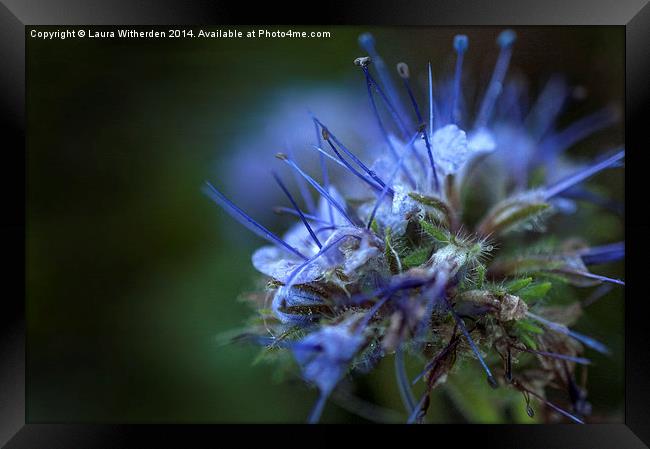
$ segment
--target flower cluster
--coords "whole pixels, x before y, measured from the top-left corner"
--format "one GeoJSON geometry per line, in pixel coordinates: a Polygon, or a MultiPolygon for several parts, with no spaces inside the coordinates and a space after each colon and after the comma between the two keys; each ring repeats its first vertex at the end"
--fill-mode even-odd
{"type": "Polygon", "coordinates": [[[562,78],[552,78],[528,112],[516,103],[518,84],[505,82],[516,35],[508,29],[498,36],[499,55],[491,78],[474,115],[470,113],[462,92],[463,59],[469,45],[467,36],[457,35],[453,42],[457,62],[452,75],[436,84],[429,64],[426,110],[417,103],[407,64],[398,63],[395,81],[375,47],[374,37],[365,33],[359,40],[367,55],[353,61],[365,79],[370,109],[384,143],[362,151],[349,148],[317,116],[311,116],[316,132],[311,150],[319,159],[321,171],[316,178],[285,153],[276,156],[294,172],[302,184],[317,193],[316,202],[306,188],[301,189],[302,201],[294,197],[278,174],[272,174],[291,205],[277,210],[295,216],[297,223],[279,237],[235,205],[209,182],[204,191],[240,223],[270,243],[254,252],[251,263],[268,279],[266,291],[258,295],[260,317],[246,334],[267,351],[291,353],[304,379],[318,388],[321,396],[308,421],[317,422],[325,404],[343,377],[351,372],[371,369],[382,358],[394,355],[398,383],[410,422],[422,422],[427,412],[430,392],[454,373],[454,366],[468,358],[480,365],[491,388],[512,388],[524,394],[527,405],[532,397],[569,420],[582,423],[590,409],[585,387],[576,380],[577,366],[588,364],[585,348],[607,353],[607,346],[569,328],[581,314],[581,303],[550,304],[545,297],[557,283],[583,288],[624,282],[589,272],[588,266],[624,258],[623,241],[596,247],[576,238],[550,243],[544,239],[545,224],[557,214],[572,213],[578,199],[604,202],[581,184],[603,170],[622,166],[624,149],[615,150],[595,161],[580,164],[565,158],[565,150],[583,138],[617,120],[615,112],[607,108],[559,130],[553,125],[569,92],[562,78]],[[358,181],[358,188],[343,192],[329,182],[332,166],[358,181]],[[403,367],[405,354],[423,361],[422,373],[410,382],[403,367]],[[548,388],[565,390],[567,407],[562,407],[547,399],[548,388]],[[416,382],[424,383],[424,393],[417,399],[410,388],[416,382]]]}

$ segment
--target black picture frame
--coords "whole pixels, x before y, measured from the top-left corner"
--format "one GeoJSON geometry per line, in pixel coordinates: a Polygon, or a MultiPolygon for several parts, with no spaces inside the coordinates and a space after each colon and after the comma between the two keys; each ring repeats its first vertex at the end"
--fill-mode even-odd
{"type": "MultiPolygon", "coordinates": [[[[625,424],[616,425],[483,426],[437,426],[433,433],[430,428],[390,426],[391,431],[417,433],[433,445],[446,441],[472,440],[478,443],[503,447],[641,448],[650,446],[650,353],[647,342],[649,329],[646,323],[648,294],[643,291],[642,280],[648,265],[645,258],[649,250],[650,221],[645,210],[647,186],[643,184],[644,171],[649,168],[643,157],[650,149],[645,125],[650,102],[650,7],[647,0],[590,1],[478,0],[423,0],[404,2],[381,0],[366,3],[341,1],[285,7],[270,3],[250,5],[213,1],[55,0],[3,0],[0,5],[0,116],[4,171],[0,179],[2,196],[2,247],[7,267],[3,272],[4,295],[0,312],[0,443],[9,448],[144,447],[173,444],[185,447],[188,441],[210,441],[212,446],[232,438],[262,436],[268,443],[287,440],[287,427],[264,427],[263,431],[251,431],[245,426],[34,424],[27,422],[25,403],[25,248],[25,106],[25,25],[70,24],[102,25],[223,24],[227,23],[420,25],[612,25],[625,27],[626,47],[626,213],[625,394],[625,424]]],[[[329,426],[309,427],[301,426],[300,433],[316,433],[318,438],[339,440],[329,426]]],[[[367,444],[370,432],[355,433],[367,444]]],[[[374,438],[383,432],[372,430],[374,438]]]]}

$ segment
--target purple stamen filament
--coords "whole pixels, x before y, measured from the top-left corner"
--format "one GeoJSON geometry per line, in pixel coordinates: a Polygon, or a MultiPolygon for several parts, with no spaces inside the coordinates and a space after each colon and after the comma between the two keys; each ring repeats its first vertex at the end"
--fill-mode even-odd
{"type": "MultiPolygon", "coordinates": [[[[329,183],[329,176],[327,168],[325,161],[324,155],[321,153],[319,157],[321,169],[322,179],[323,185],[326,191],[330,192],[329,183]]],[[[319,128],[318,120],[310,111],[310,115],[314,124],[314,127],[317,139],[317,145],[319,149],[322,146],[321,135],[319,128]]],[[[328,203],[328,207],[330,222],[332,223],[334,222],[332,205],[328,203]]]]}
{"type": "Polygon", "coordinates": [[[462,320],[453,309],[447,298],[445,298],[447,305],[449,310],[469,344],[472,350],[478,359],[480,363],[485,371],[487,375],[488,381],[492,387],[497,386],[496,380],[492,374],[489,368],[485,362],[476,345],[462,320]]]}
{"type": "Polygon", "coordinates": [[[458,105],[460,94],[460,86],[462,74],[462,67],[464,58],[464,54],[467,49],[467,37],[463,35],[458,35],[454,41],[454,45],[457,55],[453,87],[453,91],[449,118],[451,123],[457,123],[459,119],[458,114],[458,105]]]}
{"type": "Polygon", "coordinates": [[[278,244],[299,257],[303,259],[307,259],[307,257],[262,225],[257,222],[227,198],[210,183],[206,181],[205,185],[206,187],[205,191],[211,199],[223,208],[234,218],[254,233],[274,244],[278,244]]]}
{"type": "Polygon", "coordinates": [[[553,185],[546,188],[544,195],[547,200],[592,176],[597,173],[620,161],[625,155],[625,150],[621,150],[602,161],[594,164],[573,174],[561,181],[553,185]]]}
{"type": "Polygon", "coordinates": [[[539,322],[548,328],[557,332],[567,335],[596,350],[604,354],[609,354],[609,349],[601,343],[589,337],[583,335],[571,330],[565,326],[548,320],[529,311],[525,315],[539,322]]]}
{"type": "Polygon", "coordinates": [[[510,30],[506,30],[499,35],[498,41],[501,48],[491,79],[481,105],[476,122],[476,127],[480,128],[485,126],[490,118],[495,103],[502,89],[502,84],[507,71],[512,53],[512,45],[514,42],[514,33],[510,30]]]}
{"type": "Polygon", "coordinates": [[[323,248],[321,243],[312,229],[306,218],[301,210],[295,201],[293,197],[281,180],[277,174],[273,172],[273,176],[276,181],[285,194],[288,198],[310,235],[319,248],[323,248]]]}
{"type": "Polygon", "coordinates": [[[349,157],[365,172],[378,184],[382,187],[386,184],[378,176],[374,171],[369,168],[351,151],[321,122],[317,119],[315,119],[316,123],[321,127],[321,135],[326,134],[328,142],[330,140],[334,142],[339,148],[342,151],[349,157]]]}
{"type": "Polygon", "coordinates": [[[407,91],[417,118],[417,122],[423,126],[422,132],[425,142],[433,175],[435,190],[439,192],[439,183],[435,166],[435,162],[433,156],[428,134],[425,128],[426,126],[423,121],[423,118],[416,100],[410,87],[410,84],[408,80],[408,69],[406,69],[406,73],[402,73],[403,82],[405,87],[407,91]]]}
{"type": "Polygon", "coordinates": [[[302,175],[326,200],[342,214],[351,225],[356,226],[352,219],[348,215],[343,207],[327,192],[312,178],[303,171],[295,162],[290,159],[285,155],[279,155],[278,157],[283,160],[302,175]]]}
{"type": "Polygon", "coordinates": [[[397,124],[405,139],[408,135],[407,128],[401,119],[391,102],[385,94],[379,85],[374,79],[366,66],[361,66],[362,70],[366,78],[367,83],[369,87],[374,87],[374,88],[382,99],[392,117],[397,124]]]}
{"type": "MultiPolygon", "coordinates": [[[[383,136],[392,154],[393,158],[398,159],[399,157],[391,141],[387,131],[379,114],[376,103],[374,97],[372,93],[372,84],[370,80],[368,71],[366,67],[362,67],[363,72],[366,78],[367,91],[372,110],[378,125],[383,136]]],[[[412,186],[412,187],[416,187],[416,182],[408,171],[404,167],[404,172],[412,186]]]]}

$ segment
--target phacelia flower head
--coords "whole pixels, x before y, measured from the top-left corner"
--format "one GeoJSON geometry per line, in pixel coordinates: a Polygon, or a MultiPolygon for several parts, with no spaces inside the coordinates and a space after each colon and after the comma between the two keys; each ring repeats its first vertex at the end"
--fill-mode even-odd
{"type": "Polygon", "coordinates": [[[254,252],[251,263],[268,280],[259,311],[263,321],[248,332],[258,333],[266,351],[289,351],[306,381],[317,388],[321,396],[308,421],[317,422],[328,399],[346,375],[368,370],[384,357],[394,357],[397,380],[409,422],[422,422],[427,412],[429,393],[453,374],[456,363],[475,363],[486,375],[487,387],[519,390],[526,401],[526,412],[533,417],[531,397],[566,419],[582,423],[590,410],[585,388],[576,382],[577,367],[591,363],[584,356],[585,349],[608,353],[606,345],[570,328],[583,311],[579,302],[554,304],[546,299],[556,282],[576,288],[590,288],[604,284],[623,285],[623,281],[591,272],[588,267],[624,258],[624,242],[595,245],[576,239],[547,243],[543,225],[568,208],[573,193],[598,172],[622,166],[624,149],[613,150],[594,161],[570,161],[565,151],[579,140],[614,121],[616,115],[608,108],[558,131],[554,125],[568,94],[563,80],[553,77],[529,111],[516,106],[519,86],[506,78],[517,35],[506,29],[497,38],[499,53],[489,82],[472,113],[463,95],[463,59],[471,49],[467,35],[456,36],[451,46],[456,54],[454,72],[434,85],[431,64],[426,71],[428,83],[422,104],[411,83],[411,68],[400,62],[393,74],[377,51],[375,39],[367,33],[358,39],[365,54],[353,61],[365,82],[369,114],[382,140],[369,142],[365,148],[352,148],[316,114],[309,116],[315,131],[312,143],[296,150],[316,158],[320,172],[308,171],[292,155],[279,152],[276,158],[316,194],[296,198],[277,174],[272,175],[287,201],[281,212],[295,216],[297,222],[282,236],[276,235],[230,201],[209,182],[204,191],[240,223],[270,243],[254,252]],[[415,381],[424,383],[424,394],[416,399],[402,361],[409,355],[425,361],[415,381]],[[480,219],[468,211],[468,197],[480,190],[495,192],[488,204],[479,205],[480,219]],[[357,185],[345,189],[331,184],[330,170],[339,170],[357,185]],[[567,404],[559,405],[546,399],[548,389],[565,390],[567,404]]]}

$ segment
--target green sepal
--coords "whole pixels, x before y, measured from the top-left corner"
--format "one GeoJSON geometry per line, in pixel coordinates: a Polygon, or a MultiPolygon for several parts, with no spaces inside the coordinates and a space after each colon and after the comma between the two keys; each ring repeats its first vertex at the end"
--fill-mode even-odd
{"type": "Polygon", "coordinates": [[[482,289],[484,284],[487,270],[486,266],[482,264],[478,264],[477,269],[476,267],[477,273],[477,278],[476,285],[478,289],[482,289]]]}
{"type": "Polygon", "coordinates": [[[516,295],[523,299],[526,300],[540,299],[544,297],[552,287],[552,282],[541,282],[539,283],[531,284],[520,290],[516,295]]]}
{"type": "Polygon", "coordinates": [[[526,346],[531,349],[536,350],[538,346],[537,345],[536,341],[531,337],[527,334],[523,333],[519,335],[519,337],[525,345],[526,346]]]}
{"type": "Polygon", "coordinates": [[[379,226],[375,218],[374,220],[374,217],[370,225],[371,230],[376,234],[379,234],[379,226]]]}
{"type": "Polygon", "coordinates": [[[546,211],[550,208],[550,204],[546,203],[536,192],[527,192],[524,194],[520,194],[514,197],[508,198],[496,204],[493,208],[478,226],[479,233],[485,235],[497,235],[505,233],[527,223],[533,222],[537,219],[546,211]]]}
{"type": "Polygon", "coordinates": [[[521,331],[536,334],[543,334],[544,330],[529,320],[525,319],[517,321],[516,325],[521,331]]]}
{"type": "Polygon", "coordinates": [[[431,248],[427,247],[421,247],[417,248],[407,255],[402,259],[402,264],[404,268],[408,268],[415,267],[419,266],[425,263],[429,258],[431,252],[431,248]]]}
{"type": "Polygon", "coordinates": [[[420,220],[420,225],[425,233],[432,237],[437,241],[441,243],[445,243],[446,244],[452,242],[452,237],[447,231],[432,224],[424,220],[420,220]]]}
{"type": "Polygon", "coordinates": [[[450,222],[451,210],[448,204],[444,201],[438,198],[430,196],[423,195],[417,192],[409,192],[409,197],[421,204],[432,208],[439,212],[443,215],[445,221],[448,223],[450,222]]]}
{"type": "Polygon", "coordinates": [[[526,287],[534,280],[531,276],[526,278],[516,279],[511,281],[505,285],[505,290],[509,293],[513,293],[518,291],[526,287]]]}

